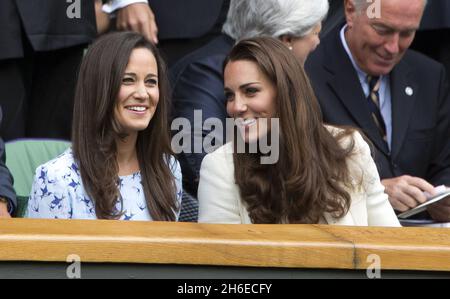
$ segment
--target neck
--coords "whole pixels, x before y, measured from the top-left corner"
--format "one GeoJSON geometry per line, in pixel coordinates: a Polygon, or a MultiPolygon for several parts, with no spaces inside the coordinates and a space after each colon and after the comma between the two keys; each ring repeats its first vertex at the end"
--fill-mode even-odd
{"type": "Polygon", "coordinates": [[[137,133],[130,135],[123,139],[119,139],[116,141],[117,149],[117,161],[119,169],[119,176],[128,175],[133,173],[139,171],[139,166],[136,149],[137,133]]]}

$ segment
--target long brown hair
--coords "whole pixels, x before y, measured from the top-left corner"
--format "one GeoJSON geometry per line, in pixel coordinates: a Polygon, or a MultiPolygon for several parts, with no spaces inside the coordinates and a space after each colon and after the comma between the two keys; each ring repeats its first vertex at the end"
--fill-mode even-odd
{"type": "Polygon", "coordinates": [[[284,44],[276,39],[267,37],[260,37],[240,41],[232,50],[223,66],[232,61],[245,60],[254,62],[273,84],[277,92],[276,100],[276,116],[280,120],[279,159],[277,163],[270,165],[260,164],[260,154],[239,153],[234,151],[235,180],[253,223],[318,223],[325,212],[331,213],[336,218],[342,217],[347,213],[351,203],[351,198],[345,187],[354,188],[347,164],[347,158],[353,154],[354,141],[344,148],[340,145],[340,141],[354,132],[350,129],[342,129],[334,137],[324,125],[319,105],[302,66],[284,44]]]}
{"type": "Polygon", "coordinates": [[[156,111],[148,127],[138,133],[136,148],[144,192],[150,214],[153,220],[166,221],[175,221],[175,212],[178,208],[176,200],[176,189],[170,163],[170,158],[172,154],[168,124],[169,106],[169,91],[166,66],[157,49],[141,35],[130,32],[122,32],[107,35],[97,40],[89,49],[82,63],[78,80],[75,99],[72,137],[74,157],[78,164],[85,190],[94,202],[96,214],[99,219],[118,219],[123,215],[123,211],[117,211],[115,207],[118,200],[122,201],[118,187],[118,170],[116,140],[126,136],[114,116],[114,109],[125,71],[130,56],[133,50],[139,48],[148,49],[154,56],[157,62],[160,97],[156,111]]]}

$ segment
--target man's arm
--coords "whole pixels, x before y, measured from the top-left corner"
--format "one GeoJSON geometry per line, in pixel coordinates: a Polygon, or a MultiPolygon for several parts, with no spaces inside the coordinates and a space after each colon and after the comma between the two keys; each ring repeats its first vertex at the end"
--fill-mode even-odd
{"type": "Polygon", "coordinates": [[[0,201],[0,218],[9,218],[13,213],[17,205],[16,196],[13,186],[13,179],[8,169],[5,164],[5,149],[3,140],[0,137],[0,197],[6,201],[0,201]]]}
{"type": "Polygon", "coordinates": [[[439,80],[440,81],[439,90],[439,98],[436,109],[437,121],[437,125],[435,129],[436,133],[432,146],[432,155],[433,159],[428,169],[427,176],[430,182],[436,186],[443,185],[450,186],[450,92],[447,75],[443,66],[441,66],[441,72],[439,80]]]}
{"type": "Polygon", "coordinates": [[[104,12],[102,8],[103,4],[102,5],[102,0],[95,0],[95,11],[97,27],[97,33],[100,35],[108,31],[108,30],[110,26],[110,18],[108,14],[104,12]]]}
{"type": "Polygon", "coordinates": [[[437,204],[433,204],[427,208],[428,211],[432,218],[437,221],[442,222],[450,222],[450,197],[435,203],[437,204]]]}
{"type": "MultiPolygon", "coordinates": [[[[434,143],[433,153],[435,158],[430,167],[430,172],[431,182],[436,185],[445,185],[450,188],[450,91],[448,78],[446,73],[444,67],[441,67],[440,86],[440,95],[438,111],[438,116],[437,137],[434,143]]],[[[448,198],[428,207],[428,212],[434,220],[442,222],[450,222],[450,198],[448,198]]]]}
{"type": "Polygon", "coordinates": [[[10,209],[10,205],[8,200],[3,198],[0,198],[0,219],[2,219],[11,218],[10,214],[11,214],[9,210],[10,209]]]}
{"type": "MultiPolygon", "coordinates": [[[[439,90],[438,98],[434,105],[436,110],[437,122],[436,126],[433,131],[435,132],[432,144],[430,144],[432,161],[429,162],[426,179],[408,176],[404,176],[383,180],[382,182],[386,189],[385,191],[389,196],[389,200],[395,209],[402,212],[413,208],[419,204],[427,200],[423,192],[427,192],[433,195],[434,186],[445,185],[450,186],[450,96],[448,82],[444,67],[441,65],[439,75],[435,77],[435,82],[439,82],[438,87],[433,87],[439,90]]],[[[434,220],[446,222],[450,222],[450,199],[438,201],[439,202],[428,207],[428,212],[434,220]]]]}
{"type": "Polygon", "coordinates": [[[129,30],[143,34],[146,38],[156,44],[159,42],[157,36],[158,30],[153,12],[149,6],[147,0],[112,0],[103,5],[103,12],[110,13],[117,12],[117,17],[116,26],[118,30],[129,30]]]}

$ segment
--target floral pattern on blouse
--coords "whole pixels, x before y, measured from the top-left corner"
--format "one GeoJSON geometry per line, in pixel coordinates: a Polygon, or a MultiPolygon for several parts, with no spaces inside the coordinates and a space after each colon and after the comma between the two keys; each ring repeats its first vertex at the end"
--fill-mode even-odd
{"type": "MultiPolygon", "coordinates": [[[[77,164],[74,160],[71,148],[56,158],[38,167],[35,176],[30,195],[26,217],[31,218],[58,219],[97,219],[94,204],[85,191],[77,164]]],[[[115,209],[124,213],[119,220],[148,221],[152,220],[147,206],[141,181],[141,174],[138,172],[131,175],[119,177],[118,187],[123,201],[118,200],[115,209]]],[[[170,165],[175,179],[178,206],[181,206],[182,192],[182,178],[180,166],[178,162],[175,158],[171,157],[170,165]]],[[[179,211],[176,216],[178,220],[179,211]]]]}

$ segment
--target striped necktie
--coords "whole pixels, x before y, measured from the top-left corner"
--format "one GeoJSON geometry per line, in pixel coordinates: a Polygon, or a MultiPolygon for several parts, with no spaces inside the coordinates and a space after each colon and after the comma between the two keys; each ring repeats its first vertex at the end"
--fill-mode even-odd
{"type": "Polygon", "coordinates": [[[381,83],[380,77],[374,77],[369,75],[367,77],[367,81],[369,85],[369,95],[367,99],[368,104],[371,114],[372,118],[376,125],[382,138],[387,142],[386,130],[386,126],[380,109],[379,92],[380,87],[381,83]]]}

